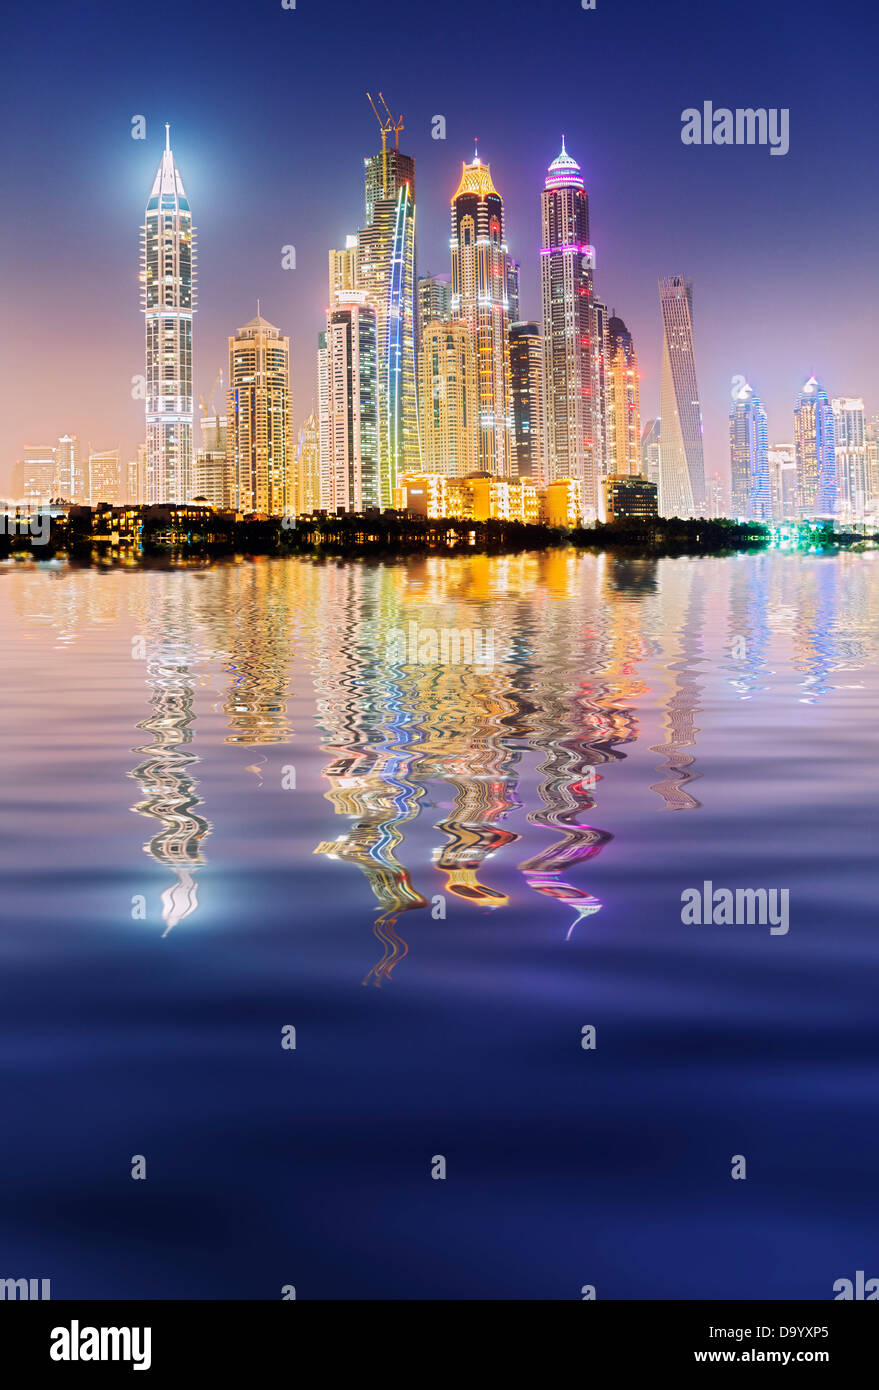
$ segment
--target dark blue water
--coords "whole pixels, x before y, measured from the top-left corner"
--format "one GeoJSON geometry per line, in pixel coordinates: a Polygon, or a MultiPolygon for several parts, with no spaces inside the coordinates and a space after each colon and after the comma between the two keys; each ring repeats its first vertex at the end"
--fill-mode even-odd
{"type": "Polygon", "coordinates": [[[799,555],[627,562],[562,554],[372,566],[285,561],[145,573],[5,565],[0,576],[6,693],[0,1044],[0,1277],[50,1277],[53,1297],[279,1299],[286,1284],[301,1298],[577,1298],[588,1283],[600,1298],[832,1298],[835,1279],[879,1275],[876,890],[877,560],[799,555]],[[681,893],[703,884],[789,890],[789,930],[681,922],[681,893]],[[491,666],[401,661],[389,642],[410,624],[493,634],[491,666]],[[733,1156],[745,1156],[747,1178],[732,1180],[733,1156]],[[583,1026],[596,1028],[595,1050],[580,1047],[583,1026]],[[295,1027],[296,1049],[281,1047],[284,1026],[295,1027]],[[146,1179],[131,1178],[135,1155],[145,1158],[146,1179]]]}

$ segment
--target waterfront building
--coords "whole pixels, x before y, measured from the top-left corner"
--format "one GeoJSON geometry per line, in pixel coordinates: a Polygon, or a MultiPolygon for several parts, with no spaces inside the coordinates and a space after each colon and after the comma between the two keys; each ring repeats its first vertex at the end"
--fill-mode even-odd
{"type": "Polygon", "coordinates": [[[538,323],[533,322],[515,322],[510,325],[510,360],[514,455],[513,460],[513,475],[520,478],[543,479],[545,474],[544,350],[543,337],[538,323]]]}
{"type": "Polygon", "coordinates": [[[237,335],[228,338],[228,374],[226,439],[229,504],[235,511],[279,517],[287,512],[292,478],[291,441],[290,342],[277,328],[260,315],[258,303],[256,317],[239,329],[237,335]]]}
{"type": "Polygon", "coordinates": [[[596,447],[595,344],[596,325],[593,280],[594,255],[590,244],[588,199],[580,166],[567,152],[563,136],[561,154],[549,165],[541,198],[542,228],[541,277],[545,355],[544,392],[546,431],[546,469],[549,480],[577,479],[587,517],[594,518],[597,513],[600,449],[596,447]]]}
{"type": "Polygon", "coordinates": [[[478,400],[478,445],[480,470],[501,478],[511,474],[513,453],[507,272],[508,255],[505,237],[503,200],[492,182],[489,164],[483,164],[477,153],[470,164],[462,164],[461,180],[451,202],[452,316],[465,320],[472,334],[476,363],[478,400]]]}
{"type": "Polygon", "coordinates": [[[641,475],[625,473],[607,475],[604,482],[606,519],[609,523],[631,519],[652,519],[658,517],[658,490],[657,485],[641,475]]]}
{"type": "Polygon", "coordinates": [[[169,128],[166,124],[166,144],[149,199],[141,234],[141,304],[145,317],[145,350],[146,494],[148,503],[185,503],[192,495],[193,431],[193,316],[195,308],[195,234],[190,207],[170,145],[169,128]]]}
{"type": "Polygon", "coordinates": [[[472,335],[466,322],[460,319],[437,319],[426,323],[421,341],[419,370],[422,449],[425,472],[437,471],[461,477],[474,472],[478,466],[477,397],[476,364],[472,335]]]}
{"type": "Polygon", "coordinates": [[[660,458],[659,502],[660,514],[665,517],[695,517],[703,514],[705,505],[705,486],[702,420],[695,361],[693,326],[693,284],[685,276],[673,276],[659,280],[660,303],[663,329],[661,378],[661,404],[662,438],[660,458]]]}
{"type": "Polygon", "coordinates": [[[749,385],[745,384],[732,402],[729,414],[731,507],[733,517],[768,522],[772,517],[772,497],[768,453],[768,428],[767,415],[761,401],[749,385]]]}
{"type": "Polygon", "coordinates": [[[796,457],[799,513],[801,520],[817,516],[831,516],[835,510],[836,498],[835,426],[832,408],[825,389],[813,375],[803,386],[797,397],[794,412],[794,444],[796,457]]]}
{"type": "Polygon", "coordinates": [[[640,474],[642,470],[639,379],[637,356],[632,337],[624,322],[613,314],[608,321],[606,335],[605,373],[606,379],[606,467],[608,475],[640,474]]]}

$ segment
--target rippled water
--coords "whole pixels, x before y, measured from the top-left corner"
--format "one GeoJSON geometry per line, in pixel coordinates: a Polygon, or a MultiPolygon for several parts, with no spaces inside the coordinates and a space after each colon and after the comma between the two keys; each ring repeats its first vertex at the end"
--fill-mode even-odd
{"type": "Polygon", "coordinates": [[[778,555],[645,561],[556,553],[384,565],[271,560],[167,571],[0,565],[6,699],[0,1045],[0,1277],[51,1277],[53,1297],[279,1297],[285,1284],[307,1297],[576,1297],[590,1283],[600,1298],[831,1298],[834,1280],[877,1265],[876,795],[877,567],[875,557],[778,555]],[[681,893],[702,884],[790,889],[790,928],[682,924],[681,893]],[[494,643],[491,666],[410,662],[413,631],[474,630],[494,643]],[[746,1156],[747,1180],[731,1180],[732,1156],[746,1156]],[[132,1156],[146,1158],[146,1181],[131,1180],[132,1156]],[[446,1181],[430,1177],[436,1155],[446,1158],[446,1181]],[[596,1028],[595,1050],[580,1046],[584,1026],[596,1028]]]}

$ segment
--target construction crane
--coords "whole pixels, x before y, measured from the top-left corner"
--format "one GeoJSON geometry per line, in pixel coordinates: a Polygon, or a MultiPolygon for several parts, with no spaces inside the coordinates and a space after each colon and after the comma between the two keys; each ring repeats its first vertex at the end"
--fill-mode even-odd
{"type": "Polygon", "coordinates": [[[207,397],[203,395],[200,398],[201,410],[204,417],[208,417],[212,414],[214,393],[218,385],[222,383],[223,369],[221,367],[215,378],[207,397]]]}
{"type": "Polygon", "coordinates": [[[381,92],[377,94],[386,114],[383,118],[370,94],[367,90],[367,97],[380,127],[382,140],[382,175],[383,193],[387,192],[388,183],[387,176],[387,138],[392,131],[395,136],[395,148],[399,151],[399,134],[404,128],[403,118],[401,114],[395,121],[381,92]]]}

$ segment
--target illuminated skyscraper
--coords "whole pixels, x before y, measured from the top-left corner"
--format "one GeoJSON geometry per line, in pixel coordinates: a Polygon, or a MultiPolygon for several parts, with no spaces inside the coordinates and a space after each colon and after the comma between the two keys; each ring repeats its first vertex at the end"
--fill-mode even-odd
{"type": "Polygon", "coordinates": [[[508,285],[508,311],[510,324],[520,322],[520,262],[508,257],[507,269],[508,285]]]}
{"type": "Polygon", "coordinates": [[[125,503],[130,506],[138,506],[143,505],[144,497],[145,445],[138,448],[136,459],[126,461],[125,470],[125,503]]]}
{"type": "Polygon", "coordinates": [[[644,427],[641,442],[641,472],[650,480],[659,483],[660,463],[661,425],[660,418],[648,419],[644,427]]]}
{"type": "Polygon", "coordinates": [[[330,250],[328,257],[329,263],[329,278],[330,304],[335,305],[337,294],[358,289],[357,237],[349,235],[346,239],[346,247],[342,250],[330,250]]]}
{"type": "Polygon", "coordinates": [[[448,275],[433,275],[427,274],[418,277],[417,287],[418,333],[419,350],[428,324],[451,317],[451,281],[448,275]]]}
{"type": "Polygon", "coordinates": [[[193,474],[193,488],[194,498],[201,498],[218,508],[231,506],[230,476],[227,466],[227,417],[223,415],[204,415],[201,421],[201,446],[196,452],[193,474]]]}
{"type": "Polygon", "coordinates": [[[773,513],[768,454],[768,428],[766,411],[750,386],[746,384],[732,403],[729,415],[730,450],[731,510],[733,516],[760,521],[770,521],[773,513]]]}
{"type": "Polygon", "coordinates": [[[295,507],[296,515],[310,514],[320,507],[320,436],[319,421],[313,411],[303,423],[298,435],[296,462],[295,507]]]}
{"type": "Polygon", "coordinates": [[[192,497],[193,423],[193,315],[195,304],[195,235],[190,208],[170,147],[169,128],[166,124],[166,145],[147,206],[141,237],[141,302],[145,317],[146,343],[146,496],[149,503],[184,503],[192,497]]]}
{"type": "Polygon", "coordinates": [[[797,398],[794,413],[794,442],[796,455],[799,511],[802,518],[832,515],[835,509],[836,493],[836,473],[833,413],[827,393],[813,375],[803,386],[797,398]]]}
{"type": "Polygon", "coordinates": [[[65,435],[59,439],[56,451],[55,476],[55,496],[73,502],[84,502],[86,487],[79,440],[76,436],[65,435]]]}
{"type": "Polygon", "coordinates": [[[468,324],[460,319],[430,321],[425,327],[421,343],[419,380],[421,384],[420,411],[424,467],[426,471],[462,477],[478,469],[476,364],[472,336],[468,324]]]}
{"type": "Polygon", "coordinates": [[[581,483],[584,513],[594,519],[598,508],[598,463],[595,440],[593,251],[589,243],[588,200],[580,167],[565,149],[563,137],[561,154],[549,165],[542,194],[542,236],[541,265],[545,369],[545,400],[548,478],[552,479],[573,478],[581,483]]]}
{"type": "Polygon", "coordinates": [[[658,281],[663,328],[661,391],[662,432],[659,507],[661,517],[691,517],[702,515],[705,504],[705,482],[701,411],[695,364],[693,330],[693,287],[691,281],[682,276],[672,276],[658,281]]]}
{"type": "Polygon", "coordinates": [[[260,315],[258,306],[257,316],[229,339],[229,365],[227,407],[227,464],[230,505],[238,511],[280,516],[287,512],[291,480],[291,419],[289,339],[260,315]]]}
{"type": "Polygon", "coordinates": [[[593,453],[599,499],[603,493],[602,481],[609,473],[608,445],[608,419],[610,383],[608,377],[608,341],[609,315],[606,303],[593,294],[592,307],[592,328],[591,333],[593,366],[592,395],[593,453]]]}
{"type": "Polygon", "coordinates": [[[120,453],[118,449],[91,453],[88,462],[88,502],[93,507],[101,503],[107,503],[114,506],[121,505],[124,500],[120,453]]]}
{"type": "Polygon", "coordinates": [[[614,315],[608,320],[606,336],[605,370],[606,386],[606,470],[608,475],[629,475],[642,473],[639,378],[637,357],[632,337],[623,320],[614,315]]]}
{"type": "MultiPolygon", "coordinates": [[[[20,490],[22,499],[33,501],[49,501],[56,493],[56,449],[51,446],[25,446],[21,475],[22,485],[20,490]]],[[[14,491],[19,492],[18,488],[14,486],[14,491]]]]}
{"type": "Polygon", "coordinates": [[[510,353],[511,387],[514,441],[514,476],[543,480],[545,473],[544,436],[545,425],[543,373],[544,369],[544,344],[539,325],[534,322],[515,322],[510,325],[510,353]]]}
{"type": "Polygon", "coordinates": [[[794,445],[791,443],[774,443],[769,446],[768,457],[772,519],[779,521],[795,520],[798,516],[797,483],[797,471],[794,445]]]}
{"type": "Polygon", "coordinates": [[[402,123],[382,126],[382,152],[365,159],[366,226],[357,233],[358,287],[367,292],[376,316],[380,469],[380,506],[392,507],[398,476],[407,471],[417,471],[420,463],[416,392],[415,343],[415,159],[387,146],[388,133],[394,128],[398,140],[402,123]]]}
{"type": "Polygon", "coordinates": [[[327,353],[327,335],[325,330],[318,333],[317,367],[318,381],[318,416],[320,480],[318,508],[329,509],[331,493],[329,441],[329,387],[327,353]]]}
{"type": "Polygon", "coordinates": [[[474,340],[477,369],[479,469],[495,476],[509,476],[512,464],[512,425],[507,268],[503,202],[492,181],[489,167],[476,154],[470,164],[463,163],[460,182],[451,202],[452,315],[467,322],[474,340]]]}
{"type": "Polygon", "coordinates": [[[329,479],[329,493],[326,504],[331,509],[361,510],[382,505],[380,472],[377,313],[364,290],[338,291],[335,305],[327,314],[326,352],[329,479]]]}
{"type": "Polygon", "coordinates": [[[847,521],[859,520],[866,514],[871,495],[864,402],[862,398],[835,398],[832,402],[834,421],[834,445],[837,481],[838,511],[847,521]]]}

